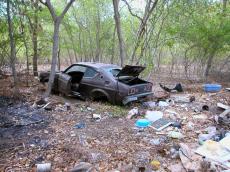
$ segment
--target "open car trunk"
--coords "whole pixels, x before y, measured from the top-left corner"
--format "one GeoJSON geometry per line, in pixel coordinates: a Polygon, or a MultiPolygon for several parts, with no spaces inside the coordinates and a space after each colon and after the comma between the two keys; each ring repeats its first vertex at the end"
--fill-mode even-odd
{"type": "Polygon", "coordinates": [[[126,65],[125,67],[121,69],[121,70],[117,75],[119,82],[122,82],[123,83],[131,86],[141,84],[145,84],[149,82],[143,80],[139,78],[138,77],[141,72],[145,69],[145,67],[139,66],[134,66],[126,65]]]}
{"type": "Polygon", "coordinates": [[[141,79],[137,77],[130,77],[132,78],[128,77],[130,78],[121,78],[120,77],[119,82],[121,82],[130,86],[136,85],[139,84],[143,84],[148,83],[148,82],[141,79]]]}

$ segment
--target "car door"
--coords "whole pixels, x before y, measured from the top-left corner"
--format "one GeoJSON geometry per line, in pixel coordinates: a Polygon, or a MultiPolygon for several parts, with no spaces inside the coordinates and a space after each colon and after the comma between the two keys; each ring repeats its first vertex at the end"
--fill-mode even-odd
{"type": "MultiPolygon", "coordinates": [[[[86,67],[81,65],[73,64],[75,65],[73,65],[69,67],[62,73],[60,75],[58,79],[59,91],[60,92],[66,94],[68,94],[73,93],[72,86],[73,82],[72,84],[72,81],[76,82],[73,80],[79,80],[79,83],[77,84],[81,85],[81,82],[82,76],[78,75],[80,76],[77,76],[81,78],[71,78],[73,77],[71,76],[76,77],[70,73],[74,73],[77,72],[81,73],[85,73],[86,69],[86,67]]],[[[78,90],[74,90],[75,94],[77,92],[75,91],[80,92],[80,91],[79,87],[78,90]]],[[[75,82],[74,84],[76,84],[75,82]]]]}
{"type": "Polygon", "coordinates": [[[67,75],[69,74],[64,73],[60,73],[58,79],[58,90],[59,92],[64,94],[67,95],[71,93],[71,76],[67,75]]]}
{"type": "Polygon", "coordinates": [[[90,67],[85,67],[85,70],[84,75],[81,81],[79,89],[79,92],[81,92],[81,94],[87,97],[90,97],[90,92],[91,94],[92,89],[96,88],[100,85],[98,85],[98,81],[96,79],[97,74],[98,76],[98,72],[94,69],[90,67]]]}

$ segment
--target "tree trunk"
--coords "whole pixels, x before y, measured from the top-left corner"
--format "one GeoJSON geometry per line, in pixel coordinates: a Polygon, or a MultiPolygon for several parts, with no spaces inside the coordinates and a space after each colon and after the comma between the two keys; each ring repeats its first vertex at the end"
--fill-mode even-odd
{"type": "Polygon", "coordinates": [[[17,75],[15,66],[16,58],[16,51],[14,39],[13,32],[13,26],[10,14],[10,0],[7,0],[7,15],[8,29],[10,41],[10,46],[11,50],[10,59],[12,72],[14,80],[14,85],[16,89],[17,83],[17,75]]]}
{"type": "Polygon", "coordinates": [[[122,32],[120,20],[120,15],[118,10],[119,0],[113,0],[114,12],[114,17],[117,30],[117,34],[119,42],[120,58],[120,62],[122,67],[124,65],[124,61],[126,58],[125,48],[122,32]]]}
{"type": "Polygon", "coordinates": [[[135,58],[136,52],[141,43],[143,36],[146,31],[146,27],[148,20],[156,6],[158,2],[158,0],[155,0],[153,4],[152,3],[152,0],[148,0],[146,4],[144,15],[142,20],[141,21],[137,34],[136,42],[131,56],[131,63],[133,63],[135,58]],[[151,3],[152,5],[151,7],[151,3]]]}
{"type": "Polygon", "coordinates": [[[205,74],[206,80],[209,75],[211,66],[212,66],[212,62],[214,57],[214,53],[211,53],[211,54],[208,59],[207,64],[205,71],[205,74]]]}
{"type": "Polygon", "coordinates": [[[44,95],[44,98],[48,97],[50,95],[51,91],[54,81],[56,69],[57,59],[58,54],[59,38],[59,31],[61,19],[58,16],[54,22],[54,27],[53,42],[52,55],[52,59],[51,72],[49,78],[48,87],[44,95]]]}
{"type": "Polygon", "coordinates": [[[37,64],[38,66],[37,62],[38,64],[38,43],[37,39],[38,23],[38,0],[35,0],[34,6],[35,8],[34,21],[32,30],[32,34],[33,50],[33,72],[34,76],[38,76],[38,69],[37,64]]]}
{"type": "Polygon", "coordinates": [[[23,41],[25,48],[26,59],[26,63],[27,77],[27,83],[26,81],[28,87],[29,85],[29,60],[28,47],[25,36],[23,33],[23,41]]]}
{"type": "Polygon", "coordinates": [[[83,60],[82,55],[83,57],[82,48],[81,37],[81,33],[79,31],[78,37],[80,50],[80,62],[84,61],[83,60]]]}
{"type": "Polygon", "coordinates": [[[25,26],[23,22],[21,16],[20,19],[21,27],[21,31],[23,38],[23,43],[25,48],[26,62],[26,66],[27,76],[26,85],[29,86],[29,58],[28,47],[26,38],[25,29],[24,31],[25,26]]]}
{"type": "Polygon", "coordinates": [[[116,30],[116,25],[114,28],[113,36],[112,41],[113,39],[112,44],[112,53],[110,63],[113,64],[114,62],[115,48],[115,44],[116,46],[115,42],[116,30]]]}
{"type": "Polygon", "coordinates": [[[61,65],[60,56],[60,52],[61,50],[59,45],[58,56],[58,71],[62,70],[61,69],[61,65]]]}
{"type": "Polygon", "coordinates": [[[101,52],[100,39],[100,17],[99,6],[97,12],[96,28],[96,50],[95,61],[98,62],[99,62],[101,52]]]}

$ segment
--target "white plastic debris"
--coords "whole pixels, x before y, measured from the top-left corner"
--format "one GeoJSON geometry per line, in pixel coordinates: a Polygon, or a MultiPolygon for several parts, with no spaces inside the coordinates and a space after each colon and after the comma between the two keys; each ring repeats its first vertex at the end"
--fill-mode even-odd
{"type": "Polygon", "coordinates": [[[150,101],[146,102],[144,102],[143,105],[148,107],[151,108],[156,107],[157,106],[156,102],[150,101]]]}
{"type": "Polygon", "coordinates": [[[51,163],[44,163],[42,164],[36,164],[37,168],[37,172],[50,172],[51,170],[51,163]]]}
{"type": "Polygon", "coordinates": [[[139,111],[137,107],[135,107],[128,112],[128,116],[125,118],[130,119],[134,116],[139,114],[139,111]]]}
{"type": "Polygon", "coordinates": [[[161,107],[166,107],[170,105],[166,102],[164,101],[159,101],[158,105],[161,107]]]}
{"type": "Polygon", "coordinates": [[[146,113],[145,118],[152,122],[154,122],[162,118],[163,117],[163,113],[160,111],[146,111],[146,113]]]}
{"type": "Polygon", "coordinates": [[[180,139],[184,137],[182,133],[174,131],[170,131],[168,134],[169,137],[176,139],[180,139]]]}
{"type": "Polygon", "coordinates": [[[101,119],[101,115],[99,114],[93,114],[92,117],[94,119],[97,121],[100,121],[101,119]]]}

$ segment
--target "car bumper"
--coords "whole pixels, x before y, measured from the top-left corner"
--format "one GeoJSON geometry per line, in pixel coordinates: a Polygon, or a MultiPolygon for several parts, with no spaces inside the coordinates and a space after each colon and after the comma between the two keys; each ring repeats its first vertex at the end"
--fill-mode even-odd
{"type": "Polygon", "coordinates": [[[130,96],[126,96],[122,101],[123,105],[126,105],[127,103],[139,100],[139,99],[153,94],[153,92],[146,92],[148,93],[143,93],[130,96]]]}

